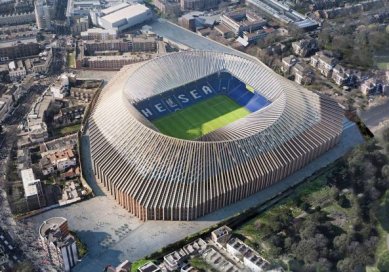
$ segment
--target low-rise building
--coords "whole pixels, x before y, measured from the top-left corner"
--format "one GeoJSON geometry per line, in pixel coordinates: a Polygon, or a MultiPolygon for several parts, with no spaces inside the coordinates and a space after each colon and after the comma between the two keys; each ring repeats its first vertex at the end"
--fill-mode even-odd
{"type": "Polygon", "coordinates": [[[48,258],[51,263],[62,268],[64,272],[68,272],[78,263],[78,254],[76,242],[74,237],[70,233],[68,226],[67,220],[62,217],[54,217],[44,221],[39,229],[40,242],[41,241],[43,248],[47,253],[48,258]]]}
{"type": "Polygon", "coordinates": [[[148,35],[139,35],[137,36],[130,36],[130,48],[132,52],[155,52],[157,49],[157,38],[156,36],[148,35]]]}
{"type": "Polygon", "coordinates": [[[117,39],[117,31],[114,29],[106,29],[96,28],[92,28],[90,29],[89,29],[80,33],[82,39],[85,40],[112,40],[117,39]]]}
{"type": "Polygon", "coordinates": [[[69,85],[69,80],[67,75],[65,74],[64,74],[57,78],[57,80],[50,86],[50,90],[54,98],[58,99],[62,99],[66,96],[68,95],[69,85]]]}
{"type": "Polygon", "coordinates": [[[378,80],[375,78],[369,78],[361,83],[360,88],[361,91],[365,96],[373,94],[379,94],[383,93],[383,87],[384,85],[382,81],[378,80]]]}
{"type": "Polygon", "coordinates": [[[27,74],[26,69],[21,59],[17,61],[11,61],[8,65],[9,71],[8,69],[10,80],[13,81],[17,81],[23,79],[26,75],[27,74]]]}
{"type": "Polygon", "coordinates": [[[20,171],[23,184],[24,192],[24,196],[26,200],[29,210],[32,210],[41,208],[45,206],[46,205],[45,198],[43,193],[41,181],[40,180],[35,178],[32,168],[28,168],[30,169],[25,169],[20,171]]]}
{"type": "Polygon", "coordinates": [[[223,25],[237,36],[241,36],[245,32],[252,33],[261,28],[267,24],[266,20],[255,14],[245,9],[238,10],[226,13],[221,16],[221,25],[223,25]]]}
{"type": "Polygon", "coordinates": [[[181,11],[182,10],[186,11],[189,10],[194,10],[198,11],[207,10],[215,8],[217,8],[219,3],[220,3],[220,0],[180,0],[181,11]]]}
{"type": "Polygon", "coordinates": [[[189,255],[182,249],[175,251],[170,253],[170,254],[164,256],[164,262],[165,266],[168,270],[169,271],[175,271],[188,259],[189,255]]]}
{"type": "Polygon", "coordinates": [[[152,262],[149,262],[140,267],[138,269],[139,272],[159,272],[162,270],[159,267],[152,262]]]}
{"type": "Polygon", "coordinates": [[[40,50],[40,46],[36,41],[36,39],[30,40],[32,39],[28,39],[28,40],[17,41],[11,40],[13,41],[4,41],[0,42],[0,62],[3,62],[11,60],[18,58],[20,58],[32,56],[39,54],[40,50]]]}
{"type": "Polygon", "coordinates": [[[314,53],[319,50],[317,40],[313,38],[309,38],[311,39],[303,39],[292,43],[292,45],[293,53],[301,57],[306,57],[314,53]]]}
{"type": "Polygon", "coordinates": [[[257,252],[237,238],[233,238],[228,241],[226,248],[227,252],[228,252],[239,259],[243,261],[244,265],[250,269],[251,271],[258,272],[267,271],[270,265],[271,264],[257,253],[257,252]]]}
{"type": "Polygon", "coordinates": [[[299,63],[296,63],[291,69],[291,74],[294,75],[295,79],[294,78],[295,82],[301,85],[308,85],[312,83],[314,79],[314,72],[310,69],[299,63]]]}
{"type": "Polygon", "coordinates": [[[54,173],[58,171],[62,172],[69,168],[77,165],[77,160],[75,155],[72,149],[62,149],[64,150],[60,150],[53,152],[52,152],[44,156],[40,161],[40,166],[43,174],[45,175],[49,175],[54,173]]]}
{"type": "Polygon", "coordinates": [[[208,16],[203,12],[197,11],[193,11],[182,16],[178,19],[178,23],[185,28],[186,28],[192,31],[197,31],[195,30],[203,28],[207,27],[211,27],[214,26],[217,20],[214,16],[208,16]]]}
{"type": "Polygon", "coordinates": [[[96,92],[96,89],[92,89],[80,88],[72,87],[70,90],[70,96],[84,101],[89,102],[91,101],[96,92]]]}
{"type": "Polygon", "coordinates": [[[164,14],[177,16],[179,15],[181,11],[180,9],[180,5],[179,1],[173,0],[154,0],[153,3],[156,7],[158,9],[164,14]]]}
{"type": "Polygon", "coordinates": [[[148,60],[152,58],[152,55],[148,54],[122,54],[124,55],[114,56],[99,56],[85,57],[83,62],[86,65],[84,66],[94,69],[119,70],[121,68],[125,65],[144,61],[148,60]]]}
{"type": "Polygon", "coordinates": [[[84,115],[85,107],[84,105],[78,105],[76,106],[68,107],[60,109],[59,113],[54,116],[54,123],[58,124],[59,125],[65,125],[69,124],[78,123],[80,122],[84,115]]]}
{"type": "Polygon", "coordinates": [[[282,64],[281,69],[283,73],[287,73],[286,74],[291,72],[291,68],[298,62],[298,60],[294,55],[290,55],[290,56],[282,58],[282,64]]]}
{"type": "Polygon", "coordinates": [[[117,9],[115,6],[109,8],[105,10],[104,16],[100,17],[99,20],[100,26],[106,29],[117,29],[119,32],[131,27],[138,25],[152,19],[152,13],[149,8],[144,5],[138,3],[131,5],[129,4],[125,5],[122,3],[117,5],[117,9]]]}
{"type": "Polygon", "coordinates": [[[211,232],[211,236],[212,240],[216,243],[222,244],[226,244],[229,239],[231,238],[232,232],[232,230],[227,226],[225,225],[211,232]]]}
{"type": "Polygon", "coordinates": [[[111,265],[107,266],[105,270],[107,272],[126,272],[131,271],[131,267],[132,263],[127,260],[126,260],[120,264],[119,265],[115,267],[111,265]]]}
{"type": "Polygon", "coordinates": [[[351,75],[350,71],[349,71],[339,64],[337,64],[333,69],[332,76],[331,76],[335,83],[340,86],[345,85],[349,79],[350,79],[351,75]]]}
{"type": "Polygon", "coordinates": [[[326,77],[331,77],[333,69],[339,61],[335,58],[328,55],[330,54],[320,51],[315,54],[315,55],[311,57],[310,61],[311,65],[319,70],[321,74],[325,76],[326,77]]]}

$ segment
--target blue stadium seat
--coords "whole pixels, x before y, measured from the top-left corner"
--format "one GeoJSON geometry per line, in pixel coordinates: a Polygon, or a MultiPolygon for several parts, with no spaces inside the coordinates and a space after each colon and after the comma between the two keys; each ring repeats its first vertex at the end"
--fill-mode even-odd
{"type": "Polygon", "coordinates": [[[151,97],[139,102],[134,105],[146,118],[152,121],[173,112],[180,110],[221,93],[225,94],[240,105],[246,107],[251,113],[258,110],[271,103],[265,98],[258,94],[248,91],[245,84],[227,72],[220,72],[190,83],[151,97]],[[208,89],[204,88],[205,85],[208,89]]]}
{"type": "Polygon", "coordinates": [[[254,95],[249,102],[245,106],[249,111],[254,112],[270,104],[270,102],[264,97],[260,95],[256,94],[254,94],[254,95]]]}

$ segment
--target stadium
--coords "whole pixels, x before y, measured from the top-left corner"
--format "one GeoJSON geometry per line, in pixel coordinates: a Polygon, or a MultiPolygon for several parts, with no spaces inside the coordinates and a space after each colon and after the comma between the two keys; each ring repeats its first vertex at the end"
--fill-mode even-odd
{"type": "Polygon", "coordinates": [[[304,166],[337,144],[342,132],[343,112],[336,102],[327,97],[310,91],[278,75],[261,63],[253,59],[230,54],[204,51],[188,51],[168,54],[138,65],[126,66],[109,82],[100,95],[89,120],[89,129],[92,165],[96,177],[124,208],[142,220],[192,220],[243,199],[283,179],[304,166]]]}

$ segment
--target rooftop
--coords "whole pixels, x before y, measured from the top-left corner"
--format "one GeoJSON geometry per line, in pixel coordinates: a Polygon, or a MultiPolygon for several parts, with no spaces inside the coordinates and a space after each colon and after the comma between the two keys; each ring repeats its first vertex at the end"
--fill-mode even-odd
{"type": "Polygon", "coordinates": [[[103,16],[102,18],[110,23],[114,23],[120,21],[120,20],[130,18],[146,12],[149,10],[146,6],[139,4],[135,4],[120,9],[110,13],[110,14],[103,16]]]}
{"type": "Polygon", "coordinates": [[[32,168],[28,168],[30,169],[25,169],[21,171],[21,176],[26,197],[37,195],[38,193],[36,185],[37,182],[40,182],[40,180],[35,178],[32,168]]]}

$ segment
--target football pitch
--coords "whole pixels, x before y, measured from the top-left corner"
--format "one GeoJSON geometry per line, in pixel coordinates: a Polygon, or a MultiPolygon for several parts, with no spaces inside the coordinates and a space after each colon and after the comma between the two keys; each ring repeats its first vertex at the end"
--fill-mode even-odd
{"type": "Polygon", "coordinates": [[[217,129],[225,126],[251,113],[250,111],[236,103],[235,101],[224,95],[218,95],[174,113],[172,113],[153,121],[153,124],[163,133],[170,136],[183,139],[196,139],[217,129]]]}

